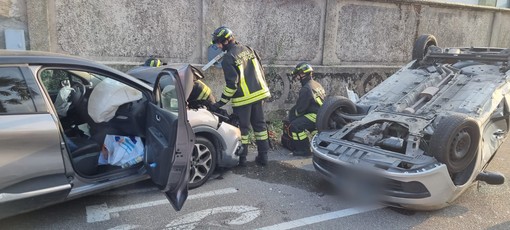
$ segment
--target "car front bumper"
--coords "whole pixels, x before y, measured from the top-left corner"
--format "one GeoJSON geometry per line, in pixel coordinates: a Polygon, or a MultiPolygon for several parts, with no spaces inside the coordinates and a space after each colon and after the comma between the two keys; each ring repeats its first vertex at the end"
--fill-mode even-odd
{"type": "MultiPolygon", "coordinates": [[[[335,152],[328,150],[318,145],[317,134],[312,141],[312,149],[314,153],[313,160],[313,164],[316,170],[322,174],[326,179],[335,184],[349,186],[350,184],[343,183],[354,175],[359,175],[360,172],[366,176],[356,178],[361,180],[370,178],[368,183],[376,182],[379,186],[380,190],[376,190],[377,199],[381,202],[388,205],[403,208],[417,210],[435,210],[445,207],[459,195],[462,188],[455,186],[452,181],[445,165],[438,163],[432,164],[417,170],[401,170],[403,171],[390,170],[376,167],[376,160],[372,158],[373,162],[363,161],[356,157],[356,151],[360,156],[365,149],[356,149],[353,144],[347,148],[342,148],[341,142],[334,143],[337,147],[335,152]]],[[[390,156],[380,155],[380,160],[386,160],[390,156]]]]}
{"type": "Polygon", "coordinates": [[[218,166],[223,167],[233,167],[237,165],[239,161],[239,157],[238,155],[241,150],[242,152],[241,135],[240,130],[236,127],[229,124],[223,121],[217,131],[223,139],[225,147],[224,153],[219,156],[218,162],[218,166]]]}

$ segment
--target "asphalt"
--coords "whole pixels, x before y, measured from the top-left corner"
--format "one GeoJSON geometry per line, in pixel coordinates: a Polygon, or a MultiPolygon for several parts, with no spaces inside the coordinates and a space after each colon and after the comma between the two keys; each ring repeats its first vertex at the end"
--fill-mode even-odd
{"type": "Polygon", "coordinates": [[[273,144],[274,148],[268,153],[268,166],[260,166],[255,163],[257,152],[255,146],[250,146],[247,158],[247,167],[242,167],[238,166],[230,169],[217,170],[216,174],[213,178],[218,179],[222,179],[222,174],[231,171],[235,174],[241,175],[245,177],[270,183],[286,185],[316,193],[321,196],[325,194],[333,194],[334,190],[331,186],[314,168],[312,162],[312,157],[293,156],[290,151],[278,145],[273,144]]]}

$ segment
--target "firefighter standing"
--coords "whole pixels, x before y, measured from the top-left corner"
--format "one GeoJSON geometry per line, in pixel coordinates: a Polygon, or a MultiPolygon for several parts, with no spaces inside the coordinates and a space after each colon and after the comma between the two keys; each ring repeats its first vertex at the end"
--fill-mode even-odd
{"type": "Polygon", "coordinates": [[[221,26],[214,31],[212,35],[212,42],[227,53],[223,56],[222,67],[226,84],[220,100],[213,106],[219,108],[232,100],[233,113],[239,117],[239,122],[243,147],[243,151],[240,153],[239,166],[245,166],[248,149],[249,139],[249,131],[250,123],[253,128],[257,146],[258,154],[256,158],[256,163],[263,166],[267,165],[267,153],[269,149],[268,134],[263,112],[263,99],[270,97],[270,93],[268,89],[260,59],[256,52],[251,48],[235,41],[232,31],[225,26],[221,26]]]}
{"type": "Polygon", "coordinates": [[[313,69],[309,64],[302,62],[297,65],[291,73],[293,80],[297,78],[300,82],[302,86],[300,90],[296,105],[291,108],[288,119],[290,123],[288,135],[291,137],[290,146],[286,147],[293,150],[293,156],[309,156],[311,155],[309,139],[306,130],[312,132],[316,130],[316,115],[319,109],[322,105],[325,98],[325,92],[322,86],[317,82],[312,79],[313,69]]]}

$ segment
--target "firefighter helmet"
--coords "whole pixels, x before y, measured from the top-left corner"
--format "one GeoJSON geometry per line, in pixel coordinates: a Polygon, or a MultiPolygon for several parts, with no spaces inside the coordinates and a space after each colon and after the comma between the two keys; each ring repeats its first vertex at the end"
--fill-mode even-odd
{"type": "Polygon", "coordinates": [[[302,74],[306,74],[308,75],[312,73],[313,71],[313,70],[312,66],[305,62],[300,62],[302,63],[297,64],[293,71],[292,70],[291,74],[294,78],[298,76],[296,75],[302,74]]]}
{"type": "Polygon", "coordinates": [[[212,44],[221,43],[233,37],[233,32],[228,27],[224,26],[219,26],[212,34],[212,44]]]}
{"type": "Polygon", "coordinates": [[[150,58],[145,61],[144,66],[157,67],[161,66],[163,63],[160,59],[154,58],[150,58]]]}

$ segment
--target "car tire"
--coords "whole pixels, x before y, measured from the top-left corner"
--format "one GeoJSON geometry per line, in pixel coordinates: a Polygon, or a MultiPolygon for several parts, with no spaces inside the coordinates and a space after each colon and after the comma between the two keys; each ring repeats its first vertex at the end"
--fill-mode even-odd
{"type": "Polygon", "coordinates": [[[425,35],[420,35],[415,42],[413,47],[412,56],[413,61],[417,59],[421,60],[427,53],[429,47],[432,46],[437,46],[438,42],[437,44],[436,38],[432,35],[428,34],[423,34],[425,35]]]}
{"type": "Polygon", "coordinates": [[[352,101],[345,97],[339,96],[333,96],[326,98],[324,103],[318,111],[317,115],[316,126],[318,131],[323,131],[335,129],[339,129],[349,122],[338,115],[338,113],[355,114],[357,113],[356,105],[352,101]]]}
{"type": "Polygon", "coordinates": [[[477,154],[481,135],[479,127],[475,120],[466,116],[458,114],[454,114],[443,118],[438,124],[436,129],[431,138],[430,145],[431,154],[440,162],[446,165],[450,173],[458,173],[466,169],[473,160],[477,154]]]}
{"type": "Polygon", "coordinates": [[[195,146],[193,150],[191,162],[189,183],[187,188],[191,189],[199,187],[205,183],[210,177],[214,171],[216,166],[216,149],[214,145],[206,138],[201,136],[197,136],[196,139],[195,146]]]}

